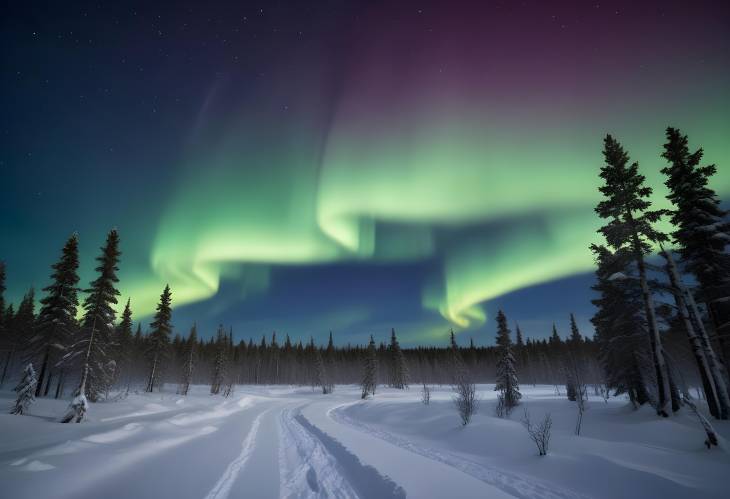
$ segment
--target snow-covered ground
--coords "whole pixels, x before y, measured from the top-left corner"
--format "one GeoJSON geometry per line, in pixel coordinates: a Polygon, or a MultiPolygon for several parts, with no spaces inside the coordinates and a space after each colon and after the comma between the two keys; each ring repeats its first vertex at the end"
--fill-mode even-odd
{"type": "MultiPolygon", "coordinates": [[[[590,400],[580,437],[573,435],[576,413],[575,404],[555,395],[553,386],[523,387],[523,404],[506,420],[493,416],[495,396],[490,385],[480,386],[481,406],[471,425],[462,428],[452,405],[449,387],[433,388],[431,405],[422,405],[418,386],[404,392],[380,388],[374,400],[359,401],[359,387],[338,386],[334,394],[324,395],[299,387],[239,387],[230,399],[207,395],[208,386],[195,387],[187,398],[170,393],[133,394],[121,401],[92,404],[88,423],[62,425],[53,421],[63,413],[67,402],[39,399],[31,408],[31,416],[0,415],[0,497],[25,498],[193,498],[202,499],[287,497],[436,498],[632,498],[727,497],[730,457],[724,449],[706,450],[702,430],[688,411],[661,421],[647,408],[632,412],[625,400],[590,400]],[[549,456],[540,457],[520,422],[525,407],[535,420],[550,412],[554,423],[549,456]]],[[[714,422],[724,441],[730,436],[730,423],[714,422]]],[[[12,391],[0,391],[0,407],[11,407],[12,391]]]]}

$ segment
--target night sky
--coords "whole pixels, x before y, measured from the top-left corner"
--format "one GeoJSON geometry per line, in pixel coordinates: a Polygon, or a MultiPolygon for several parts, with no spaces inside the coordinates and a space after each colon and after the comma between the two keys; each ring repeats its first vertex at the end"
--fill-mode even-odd
{"type": "Polygon", "coordinates": [[[232,326],[238,339],[272,332],[323,341],[331,328],[338,343],[362,343],[371,332],[381,341],[394,326],[404,344],[445,343],[450,326],[466,341],[493,344],[495,312],[499,307],[531,337],[547,337],[553,321],[565,336],[569,312],[574,311],[584,332],[590,334],[592,257],[588,248],[601,221],[594,215],[603,136],[610,131],[622,141],[655,189],[656,202],[665,207],[659,157],[665,126],[679,126],[719,169],[712,186],[727,201],[730,191],[730,13],[727,2],[684,1],[364,2],[350,1],[232,2],[228,5],[178,2],[155,6],[150,2],[49,3],[13,2],[1,14],[0,151],[0,257],[8,264],[8,300],[17,302],[30,285],[42,288],[67,236],[79,232],[84,286],[93,275],[94,259],[108,229],[118,227],[121,237],[120,290],[145,328],[165,282],[172,286],[176,332],[185,333],[195,319],[207,337],[219,322],[232,326]]]}

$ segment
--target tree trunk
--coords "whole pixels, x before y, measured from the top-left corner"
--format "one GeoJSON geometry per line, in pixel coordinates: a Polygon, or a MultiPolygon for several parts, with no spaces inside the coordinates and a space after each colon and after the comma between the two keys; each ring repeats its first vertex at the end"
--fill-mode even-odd
{"type": "Polygon", "coordinates": [[[158,358],[157,360],[157,355],[155,354],[151,371],[146,390],[148,392],[152,392],[154,387],[154,382],[156,371],[157,364],[158,358]]]}
{"type": "Polygon", "coordinates": [[[44,354],[40,372],[39,374],[38,381],[35,392],[35,397],[40,397],[42,392],[43,387],[47,370],[49,355],[49,347],[46,347],[44,354]]]}
{"type": "Polygon", "coordinates": [[[701,338],[697,335],[689,311],[685,297],[687,291],[682,282],[673,259],[667,251],[662,254],[667,261],[667,271],[674,294],[679,314],[682,319],[689,342],[699,370],[705,396],[711,416],[720,419],[727,419],[728,407],[722,407],[722,403],[716,382],[701,338]]]}
{"type": "Polygon", "coordinates": [[[48,396],[53,379],[53,374],[55,373],[49,369],[48,373],[48,377],[47,380],[43,394],[44,397],[48,396]]]}
{"type": "Polygon", "coordinates": [[[653,361],[656,373],[658,402],[657,412],[660,416],[668,417],[667,407],[670,400],[670,387],[667,368],[660,335],[657,323],[652,295],[648,285],[646,274],[646,268],[638,235],[634,233],[633,238],[634,251],[639,273],[642,295],[645,307],[649,336],[652,352],[653,361]]]}
{"type": "Polygon", "coordinates": [[[65,371],[61,370],[59,374],[56,390],[55,395],[55,399],[57,399],[61,397],[63,392],[63,384],[65,376],[65,371]]]}
{"type": "Polygon", "coordinates": [[[12,349],[8,352],[0,381],[0,388],[3,385],[6,378],[7,372],[13,356],[15,351],[15,345],[13,345],[12,349]]]}

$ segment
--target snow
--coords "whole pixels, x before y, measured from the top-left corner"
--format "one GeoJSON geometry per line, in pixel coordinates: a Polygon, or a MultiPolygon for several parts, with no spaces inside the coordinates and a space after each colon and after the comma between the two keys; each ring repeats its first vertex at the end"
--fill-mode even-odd
{"type": "MultiPolygon", "coordinates": [[[[209,386],[192,386],[188,397],[174,395],[174,386],[161,393],[133,393],[118,401],[90,404],[87,421],[78,425],[56,423],[68,402],[39,398],[25,417],[7,414],[16,394],[8,389],[0,393],[0,496],[21,498],[158,498],[162,497],[220,499],[239,497],[444,498],[611,498],[618,497],[723,498],[730,457],[723,448],[705,449],[703,430],[688,409],[662,420],[648,407],[633,412],[625,399],[590,398],[580,437],[573,434],[577,405],[556,395],[553,386],[522,387],[523,400],[507,419],[494,416],[496,396],[493,385],[478,385],[481,406],[469,426],[463,427],[453,406],[451,388],[432,386],[430,405],[421,404],[419,389],[397,390],[379,387],[373,399],[360,400],[360,386],[338,386],[332,395],[300,387],[239,386],[230,398],[208,395],[209,386]],[[536,421],[549,411],[554,422],[549,454],[540,458],[520,421],[526,408],[536,421]]],[[[713,421],[725,450],[730,433],[730,421],[713,421]]]]}
{"type": "Polygon", "coordinates": [[[628,276],[622,272],[616,272],[608,277],[608,281],[621,280],[628,279],[628,276]]]}

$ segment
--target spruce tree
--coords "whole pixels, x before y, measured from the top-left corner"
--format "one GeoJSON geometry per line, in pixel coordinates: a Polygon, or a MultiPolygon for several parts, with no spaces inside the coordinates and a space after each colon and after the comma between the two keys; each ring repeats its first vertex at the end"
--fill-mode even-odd
{"type": "Polygon", "coordinates": [[[31,360],[40,358],[41,364],[35,396],[40,396],[46,381],[44,396],[47,394],[52,381],[53,368],[62,357],[66,350],[72,343],[77,326],[76,316],[78,307],[77,286],[79,279],[77,272],[79,264],[78,251],[78,234],[73,234],[67,241],[64,247],[59,261],[52,266],[53,271],[51,275],[52,283],[43,290],[47,295],[41,300],[41,308],[36,324],[35,333],[29,342],[28,351],[28,356],[31,360]]]}
{"type": "MultiPolygon", "coordinates": [[[[0,261],[0,351],[10,350],[9,332],[6,326],[7,318],[4,296],[6,289],[5,281],[6,277],[6,266],[4,261],[0,261]]],[[[4,382],[4,372],[2,376],[4,382]]],[[[0,387],[2,386],[2,382],[0,382],[0,387]]]]}
{"type": "MultiPolygon", "coordinates": [[[[110,358],[111,342],[116,314],[114,309],[119,293],[115,286],[118,281],[116,274],[120,253],[118,232],[112,229],[108,234],[102,253],[97,259],[99,263],[95,270],[100,275],[90,283],[90,288],[84,291],[88,294],[83,305],[85,311],[77,341],[68,349],[62,360],[65,366],[80,360],[81,366],[80,382],[74,393],[75,398],[70,409],[74,407],[86,409],[86,400],[95,401],[108,389],[113,359],[110,358]]],[[[67,419],[80,422],[84,416],[67,419]]]]}
{"type": "Polygon", "coordinates": [[[30,363],[24,368],[22,379],[14,389],[17,393],[16,403],[10,413],[16,415],[22,415],[27,413],[30,405],[35,401],[35,395],[36,387],[38,382],[35,371],[31,363],[30,363]]]}
{"type": "Polygon", "coordinates": [[[116,356],[118,371],[126,379],[127,387],[131,381],[131,368],[134,357],[134,338],[132,330],[133,323],[132,319],[131,300],[127,299],[120,323],[117,327],[116,338],[116,356]]]}
{"type": "Polygon", "coordinates": [[[597,264],[596,275],[597,283],[591,288],[600,295],[592,301],[597,310],[591,321],[596,329],[595,339],[599,352],[599,357],[606,379],[607,388],[614,391],[616,395],[627,393],[634,407],[649,401],[640,366],[640,359],[648,354],[649,347],[643,313],[644,309],[641,288],[637,280],[631,275],[630,264],[632,257],[626,249],[613,252],[603,246],[593,244],[592,248],[597,264]]]}
{"type": "Polygon", "coordinates": [[[508,416],[514,407],[518,405],[521,398],[515,365],[515,360],[511,351],[512,343],[506,317],[503,312],[499,310],[496,318],[497,324],[497,336],[496,341],[499,353],[499,358],[497,364],[497,372],[495,390],[500,392],[499,400],[508,416]]]}
{"type": "Polygon", "coordinates": [[[148,340],[148,356],[150,359],[150,371],[147,383],[146,391],[151,392],[157,387],[161,386],[161,378],[162,364],[167,356],[170,340],[170,336],[172,331],[171,318],[172,311],[171,306],[171,293],[169,285],[166,285],[161,295],[153,321],[150,325],[151,328],[148,340]]]}
{"type": "Polygon", "coordinates": [[[525,347],[525,346],[522,333],[520,328],[518,324],[516,324],[516,341],[515,345],[517,349],[521,349],[525,347]]]}
{"type": "Polygon", "coordinates": [[[404,356],[397,339],[396,334],[394,329],[391,330],[391,341],[389,346],[391,366],[391,379],[390,381],[391,387],[399,389],[404,389],[408,388],[408,370],[404,356]]]}
{"type": "Polygon", "coordinates": [[[1,345],[3,350],[6,352],[4,356],[2,373],[0,376],[0,387],[3,386],[12,358],[14,350],[13,346],[14,342],[14,336],[12,326],[15,314],[13,304],[8,305],[3,314],[4,328],[0,329],[0,333],[3,333],[2,341],[1,345]]]}
{"type": "Polygon", "coordinates": [[[323,394],[328,394],[333,392],[333,385],[328,375],[326,367],[319,348],[314,345],[313,339],[310,339],[310,341],[314,371],[314,385],[321,387],[323,394]]]}
{"type": "Polygon", "coordinates": [[[361,385],[362,389],[362,399],[366,399],[370,395],[375,395],[377,383],[377,353],[375,344],[372,334],[365,355],[365,359],[363,373],[363,377],[361,385]]]}
{"type": "Polygon", "coordinates": [[[598,188],[605,198],[597,204],[595,211],[601,217],[610,221],[598,230],[605,238],[608,246],[616,250],[624,249],[629,251],[637,268],[645,311],[645,319],[651,347],[652,361],[656,379],[657,413],[662,416],[668,416],[668,408],[672,395],[670,381],[652,295],[648,282],[645,255],[651,251],[651,243],[660,243],[667,240],[667,236],[653,228],[653,224],[660,220],[665,210],[651,210],[651,203],[649,199],[653,189],[645,185],[645,177],[638,172],[638,162],[629,163],[629,157],[620,144],[611,135],[607,135],[604,141],[604,155],[605,163],[601,170],[600,176],[605,183],[598,188]]]}
{"type": "Polygon", "coordinates": [[[573,314],[571,312],[570,317],[570,323],[571,333],[566,343],[567,348],[565,354],[564,364],[563,368],[566,376],[566,388],[567,398],[571,401],[576,401],[578,397],[580,388],[578,383],[580,374],[580,362],[579,358],[582,339],[573,314]]]}
{"type": "Polygon", "coordinates": [[[467,369],[460,351],[460,349],[455,339],[455,335],[452,328],[450,331],[449,358],[450,357],[452,384],[456,384],[461,380],[468,377],[467,369]]]}
{"type": "MultiPolygon", "coordinates": [[[[662,157],[670,163],[660,171],[667,176],[665,183],[669,190],[668,198],[675,207],[671,212],[671,221],[675,229],[671,237],[677,245],[683,267],[695,277],[699,285],[699,300],[708,304],[711,319],[716,328],[721,326],[714,310],[714,301],[728,298],[730,291],[730,253],[724,250],[730,242],[730,224],[727,211],[720,208],[720,202],[714,190],[709,187],[709,181],[717,170],[715,165],[700,166],[704,154],[701,148],[693,152],[689,150],[687,136],[677,129],[670,127],[666,129],[666,140],[662,157]]],[[[729,342],[723,339],[730,330],[730,326],[724,326],[729,331],[716,331],[722,353],[727,361],[729,342]]]]}
{"type": "Polygon", "coordinates": [[[556,326],[553,322],[551,335],[549,338],[549,345],[553,347],[557,350],[561,348],[562,344],[562,340],[558,334],[556,327],[556,326]]]}
{"type": "Polygon", "coordinates": [[[5,363],[0,381],[0,387],[4,383],[7,373],[10,371],[19,352],[23,352],[27,347],[29,341],[34,335],[36,323],[35,308],[35,296],[34,289],[30,288],[23,298],[18,307],[17,312],[13,314],[11,307],[6,313],[6,319],[7,327],[6,331],[7,339],[7,352],[5,363]]]}
{"type": "Polygon", "coordinates": [[[583,340],[578,327],[573,312],[570,315],[570,323],[571,333],[568,342],[569,345],[574,349],[580,348],[583,340]]]}
{"type": "Polygon", "coordinates": [[[6,267],[5,262],[0,260],[0,348],[4,347],[5,335],[5,313],[6,309],[4,295],[6,288],[5,282],[6,280],[6,267]]]}
{"type": "Polygon", "coordinates": [[[179,391],[180,395],[187,395],[191,384],[192,384],[196,360],[197,336],[197,328],[196,324],[193,324],[188,338],[186,342],[186,347],[183,370],[183,377],[179,391]]]}
{"type": "Polygon", "coordinates": [[[220,325],[217,332],[215,343],[216,352],[214,361],[211,385],[210,394],[218,394],[223,386],[226,374],[227,361],[228,339],[226,336],[223,326],[220,325]]]}

